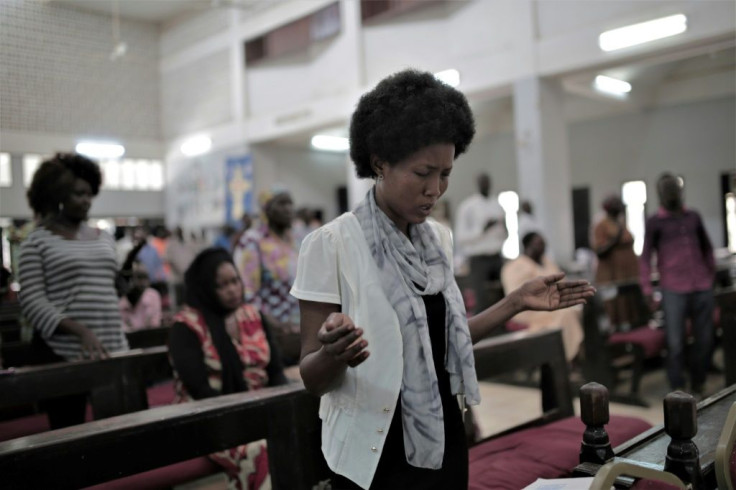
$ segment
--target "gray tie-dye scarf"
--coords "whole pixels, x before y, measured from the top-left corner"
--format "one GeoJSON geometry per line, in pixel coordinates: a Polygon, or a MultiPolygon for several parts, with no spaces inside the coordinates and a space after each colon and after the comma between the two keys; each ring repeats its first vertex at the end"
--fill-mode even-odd
{"type": "Polygon", "coordinates": [[[442,406],[433,359],[425,307],[421,296],[442,292],[446,303],[446,336],[447,344],[445,366],[449,374],[452,394],[464,394],[468,403],[475,405],[480,401],[471,340],[461,294],[453,276],[449,263],[429,223],[410,226],[411,240],[401,233],[394,223],[377,207],[373,187],[357,208],[353,211],[359,222],[379,271],[383,289],[398,316],[403,342],[403,371],[401,393],[403,431],[407,460],[413,466],[438,470],[442,466],[445,438],[442,406]]]}

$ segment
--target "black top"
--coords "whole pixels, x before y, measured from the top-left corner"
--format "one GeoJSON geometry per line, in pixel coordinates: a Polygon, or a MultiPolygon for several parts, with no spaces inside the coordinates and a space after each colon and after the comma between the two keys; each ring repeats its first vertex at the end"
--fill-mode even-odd
{"type": "MultiPolygon", "coordinates": [[[[404,446],[400,396],[397,403],[392,421],[376,472],[370,488],[377,490],[433,490],[466,490],[468,486],[468,451],[462,418],[456,397],[451,392],[449,376],[444,366],[446,334],[445,329],[445,301],[442,293],[429,296],[422,296],[426,310],[434,364],[443,408],[445,431],[445,444],[443,466],[438,470],[419,468],[410,465],[407,461],[404,446]]],[[[361,489],[354,482],[340,475],[332,475],[332,490],[350,490],[361,489]]]]}
{"type": "MultiPolygon", "coordinates": [[[[204,361],[204,355],[201,344],[196,333],[183,323],[178,322],[173,325],[169,338],[169,351],[173,365],[186,389],[192,398],[197,399],[207,398],[244,390],[240,389],[227,389],[232,384],[224,383],[222,393],[214,389],[209,385],[207,370],[204,361]]],[[[279,352],[273,341],[266,319],[261,314],[261,321],[268,343],[271,352],[270,361],[266,368],[268,379],[268,386],[274,386],[286,384],[287,380],[284,374],[279,352]]],[[[249,388],[245,384],[245,391],[249,388]]]]}

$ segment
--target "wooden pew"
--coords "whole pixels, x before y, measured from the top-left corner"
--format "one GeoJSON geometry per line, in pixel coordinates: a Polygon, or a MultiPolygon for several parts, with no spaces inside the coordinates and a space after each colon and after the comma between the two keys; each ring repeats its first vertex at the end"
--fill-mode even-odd
{"type": "Polygon", "coordinates": [[[715,299],[716,303],[720,309],[720,322],[721,342],[724,360],[724,367],[725,383],[727,387],[736,383],[736,287],[731,287],[718,290],[715,293],[715,299]]]}
{"type": "Polygon", "coordinates": [[[168,350],[165,346],[146,349],[139,349],[112,355],[109,359],[68,362],[8,369],[0,372],[0,408],[33,403],[54,397],[79,393],[89,393],[95,419],[104,418],[148,408],[145,388],[153,373],[158,373],[169,368],[168,359],[168,350]]]}
{"type": "MultiPolygon", "coordinates": [[[[736,401],[736,385],[733,385],[697,404],[697,434],[691,439],[698,448],[700,455],[700,470],[704,483],[703,488],[713,489],[717,488],[715,469],[715,457],[719,439],[727,418],[729,410],[736,401]]],[[[671,439],[663,426],[657,426],[619,446],[614,449],[614,463],[621,461],[642,465],[661,470],[665,467],[665,460],[671,439]]],[[[592,476],[600,469],[600,465],[589,463],[583,463],[577,467],[575,471],[577,475],[592,476]]],[[[630,478],[623,478],[616,481],[623,487],[630,487],[634,485],[634,480],[630,478]]]]}
{"type": "MultiPolygon", "coordinates": [[[[161,407],[77,426],[0,443],[0,473],[10,485],[6,488],[37,487],[79,488],[161,467],[262,438],[268,439],[272,483],[276,489],[293,489],[310,488],[327,475],[319,444],[318,398],[308,395],[299,384],[221,397],[173,406],[161,407]],[[33,471],[38,467],[48,468],[46,472],[33,471]]],[[[553,423],[575,421],[560,331],[551,330],[532,333],[522,332],[492,338],[478,344],[475,351],[479,379],[487,378],[512,370],[542,366],[543,413],[541,417],[498,434],[482,442],[493,442],[553,423]]],[[[583,425],[568,435],[573,445],[572,456],[576,462],[583,430],[583,425]]]]}
{"type": "Polygon", "coordinates": [[[3,342],[0,346],[0,351],[2,359],[2,365],[4,368],[13,367],[19,367],[29,364],[29,359],[31,359],[33,354],[32,347],[30,342],[12,341],[14,342],[3,342]]]}
{"type": "Polygon", "coordinates": [[[171,327],[153,327],[125,333],[131,349],[135,349],[169,345],[168,344],[168,340],[171,327]]]}
{"type": "MultiPolygon", "coordinates": [[[[532,483],[538,478],[560,478],[570,473],[578,462],[585,425],[575,417],[562,338],[560,330],[548,330],[530,333],[523,331],[492,338],[479,343],[475,346],[476,369],[479,379],[488,379],[497,375],[518,370],[528,371],[534,368],[540,368],[540,383],[542,410],[541,416],[480,441],[469,450],[469,489],[519,489],[532,483]]],[[[621,443],[648,429],[650,425],[643,421],[629,417],[613,416],[607,429],[613,442],[621,443]]]]}
{"type": "Polygon", "coordinates": [[[542,394],[543,416],[522,426],[515,427],[508,431],[515,431],[531,426],[543,424],[574,415],[574,411],[569,381],[569,372],[565,358],[561,335],[558,330],[544,330],[535,332],[522,331],[489,338],[478,343],[474,348],[476,370],[479,381],[510,372],[540,368],[540,389],[542,394]]]}
{"type": "MultiPolygon", "coordinates": [[[[82,487],[167,465],[261,438],[268,439],[273,488],[308,488],[326,475],[319,445],[318,399],[307,394],[300,386],[292,386],[238,394],[181,405],[163,407],[0,443],[0,473],[7,476],[3,481],[22,482],[23,486],[42,487],[61,482],[69,488],[82,487]],[[45,474],[32,475],[33,482],[24,477],[32,467],[50,468],[45,474]]],[[[493,338],[479,344],[475,352],[479,378],[487,377],[513,369],[543,365],[549,372],[542,377],[546,408],[543,416],[518,428],[530,427],[573,415],[572,402],[560,332],[548,331],[530,334],[524,332],[493,338]]]]}
{"type": "Polygon", "coordinates": [[[16,342],[21,340],[21,310],[20,303],[16,302],[4,303],[0,304],[0,341],[4,343],[7,342],[16,342]]]}
{"type": "Polygon", "coordinates": [[[306,393],[300,382],[286,386],[230,395],[184,404],[166,406],[0,443],[0,473],[4,489],[37,488],[80,488],[197,457],[259,439],[267,439],[273,489],[308,489],[326,477],[326,466],[322,458],[319,441],[318,399],[306,393]]]}

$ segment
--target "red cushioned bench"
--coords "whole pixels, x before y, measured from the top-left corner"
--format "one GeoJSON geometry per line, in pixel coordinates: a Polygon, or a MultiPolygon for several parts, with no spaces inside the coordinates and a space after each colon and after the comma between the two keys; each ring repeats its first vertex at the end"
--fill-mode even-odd
{"type": "MultiPolygon", "coordinates": [[[[578,417],[570,417],[538,427],[520,431],[476,445],[470,449],[469,460],[470,490],[520,490],[540,478],[550,479],[567,477],[578,463],[581,441],[585,426],[578,417]]],[[[651,427],[647,422],[637,418],[622,416],[612,416],[610,422],[606,427],[612,445],[616,446],[638,435],[651,427]]]]}
{"type": "MultiPolygon", "coordinates": [[[[583,433],[586,426],[574,415],[568,371],[560,330],[544,330],[536,332],[521,331],[491,338],[477,344],[475,348],[476,370],[481,380],[519,370],[529,371],[534,368],[540,368],[540,384],[543,413],[541,417],[493,436],[470,447],[469,488],[477,490],[484,489],[521,489],[540,478],[561,478],[569,475],[578,463],[583,433]]],[[[647,430],[651,426],[647,422],[631,417],[614,416],[606,427],[613,445],[617,445],[647,430]]]]}

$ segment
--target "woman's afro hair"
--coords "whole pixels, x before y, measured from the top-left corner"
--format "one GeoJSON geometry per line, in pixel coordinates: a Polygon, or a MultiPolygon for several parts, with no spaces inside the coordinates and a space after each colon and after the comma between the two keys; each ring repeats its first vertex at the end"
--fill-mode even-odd
{"type": "Polygon", "coordinates": [[[459,91],[436,79],[431,73],[409,69],[394,74],[384,79],[371,91],[362,96],[352,117],[350,127],[350,155],[355,165],[358,177],[369,178],[377,176],[370,165],[372,154],[391,165],[398,162],[424,147],[439,143],[450,143],[455,145],[455,158],[465,152],[475,133],[474,119],[465,96],[459,91]]]}
{"type": "Polygon", "coordinates": [[[27,192],[27,196],[30,207],[40,216],[58,210],[59,204],[71,193],[76,177],[89,182],[93,195],[98,194],[102,181],[102,176],[99,166],[93,161],[81,155],[73,153],[57,153],[55,156],[43,162],[34,174],[32,181],[27,192]]]}

